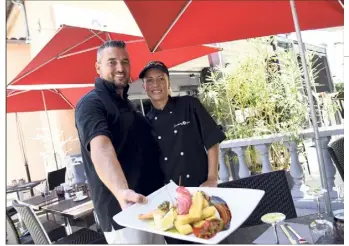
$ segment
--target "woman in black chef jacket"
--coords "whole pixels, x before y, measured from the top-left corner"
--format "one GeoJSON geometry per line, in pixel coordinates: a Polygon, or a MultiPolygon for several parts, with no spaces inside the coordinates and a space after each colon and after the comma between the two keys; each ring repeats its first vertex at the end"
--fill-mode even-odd
{"type": "MultiPolygon", "coordinates": [[[[152,105],[147,117],[153,128],[153,132],[159,144],[161,150],[161,154],[160,158],[161,168],[165,175],[165,184],[172,180],[177,184],[181,179],[181,185],[188,187],[197,187],[201,186],[212,187],[216,187],[218,178],[218,165],[219,143],[225,139],[225,135],[205,109],[198,99],[190,96],[174,97],[170,97],[170,86],[169,73],[165,64],[159,61],[152,61],[144,67],[139,76],[143,82],[143,86],[147,94],[151,101],[152,105]]],[[[167,239],[167,243],[188,243],[183,241],[167,239]]]]}

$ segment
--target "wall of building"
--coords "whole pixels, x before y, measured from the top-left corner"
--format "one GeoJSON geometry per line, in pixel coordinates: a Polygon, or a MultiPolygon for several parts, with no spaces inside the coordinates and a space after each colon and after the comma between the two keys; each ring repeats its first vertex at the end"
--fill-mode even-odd
{"type": "Polygon", "coordinates": [[[9,84],[31,60],[30,48],[30,44],[20,43],[7,43],[7,49],[6,64],[7,68],[6,75],[6,83],[9,84]]]}

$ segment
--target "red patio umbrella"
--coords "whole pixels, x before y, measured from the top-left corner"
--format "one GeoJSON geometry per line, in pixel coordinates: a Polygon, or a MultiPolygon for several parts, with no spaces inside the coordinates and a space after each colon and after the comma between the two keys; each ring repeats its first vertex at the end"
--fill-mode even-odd
{"type": "Polygon", "coordinates": [[[29,64],[12,80],[10,84],[21,85],[58,84],[89,84],[94,82],[94,78],[98,75],[95,70],[95,63],[97,54],[97,50],[106,40],[122,40],[126,42],[131,62],[131,78],[137,81],[140,70],[151,60],[160,60],[167,64],[169,68],[196,58],[216,52],[221,49],[199,45],[191,47],[182,48],[170,51],[166,51],[153,54],[148,50],[147,45],[142,37],[114,33],[63,25],[53,37],[29,64]]]}
{"type": "Polygon", "coordinates": [[[89,87],[74,88],[56,89],[34,90],[21,90],[7,89],[7,96],[6,101],[7,113],[31,112],[53,110],[58,110],[73,109],[76,105],[80,98],[88,92],[93,89],[93,86],[89,87]]]}
{"type": "MultiPolygon", "coordinates": [[[[53,139],[51,129],[49,118],[47,112],[49,110],[60,110],[73,109],[76,105],[82,96],[94,88],[92,86],[90,87],[56,89],[34,90],[21,90],[7,89],[7,96],[6,101],[7,113],[16,113],[16,118],[17,130],[21,149],[24,160],[27,177],[28,181],[31,181],[30,173],[26,156],[22,130],[21,125],[18,118],[17,113],[22,112],[28,112],[45,111],[49,129],[51,139],[53,139]]],[[[58,165],[55,148],[53,142],[51,142],[55,160],[57,170],[58,169],[58,165]]]]}
{"type": "MultiPolygon", "coordinates": [[[[147,0],[124,0],[140,29],[148,45],[149,49],[153,52],[166,50],[195,45],[216,43],[285,33],[294,32],[295,30],[292,14],[289,1],[285,0],[256,0],[212,1],[190,0],[163,0],[159,1],[147,0]]],[[[304,30],[317,29],[344,25],[344,12],[343,8],[338,0],[296,0],[296,5],[299,18],[300,29],[304,30]]]]}
{"type": "MultiPolygon", "coordinates": [[[[194,45],[229,41],[292,32],[296,31],[303,70],[310,108],[312,122],[317,122],[304,49],[301,34],[301,30],[319,29],[344,25],[344,0],[304,0],[254,1],[248,0],[220,1],[178,0],[174,1],[124,0],[135,19],[152,52],[194,45]]],[[[317,123],[313,125],[317,157],[319,164],[322,186],[328,190],[327,180],[317,123]]],[[[327,213],[332,214],[330,199],[328,193],[324,197],[327,213]]]]}

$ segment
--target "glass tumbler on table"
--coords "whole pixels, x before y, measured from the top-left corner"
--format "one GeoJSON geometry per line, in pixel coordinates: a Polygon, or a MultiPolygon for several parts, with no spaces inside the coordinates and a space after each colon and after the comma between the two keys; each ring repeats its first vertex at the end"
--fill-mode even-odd
{"type": "Polygon", "coordinates": [[[64,187],[62,186],[58,186],[55,188],[56,194],[58,199],[61,200],[65,198],[65,194],[64,187]]]}
{"type": "Polygon", "coordinates": [[[43,187],[42,186],[40,190],[42,197],[46,198],[45,199],[46,201],[46,199],[50,194],[49,188],[47,183],[46,181],[43,187]]]}
{"type": "Polygon", "coordinates": [[[333,232],[334,228],[332,223],[324,218],[321,212],[320,199],[327,191],[326,189],[318,188],[308,189],[307,193],[312,196],[315,200],[317,204],[317,217],[311,222],[309,226],[311,233],[313,237],[313,241],[316,242],[318,238],[323,237],[324,237],[328,238],[333,236],[333,232]]]}
{"type": "Polygon", "coordinates": [[[338,196],[336,200],[336,201],[340,202],[344,202],[344,184],[341,184],[337,186],[333,189],[337,191],[337,196],[338,196]]]}

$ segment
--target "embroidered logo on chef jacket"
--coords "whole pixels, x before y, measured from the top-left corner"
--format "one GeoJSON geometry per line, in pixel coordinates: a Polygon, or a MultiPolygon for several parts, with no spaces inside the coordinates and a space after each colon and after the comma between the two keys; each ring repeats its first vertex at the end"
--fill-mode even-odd
{"type": "Polygon", "coordinates": [[[183,121],[183,122],[176,124],[175,124],[173,128],[175,128],[182,125],[184,126],[190,124],[190,121],[183,121]]]}

